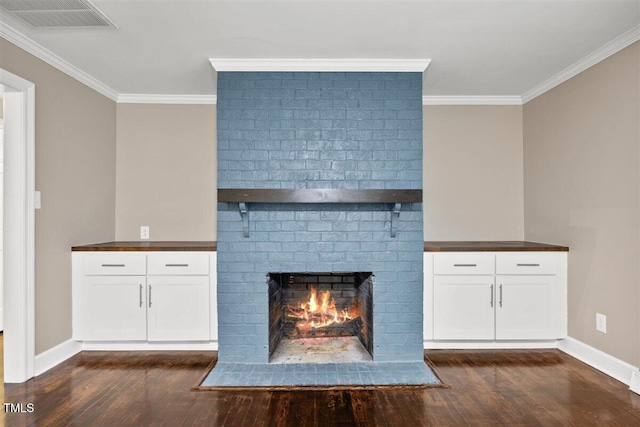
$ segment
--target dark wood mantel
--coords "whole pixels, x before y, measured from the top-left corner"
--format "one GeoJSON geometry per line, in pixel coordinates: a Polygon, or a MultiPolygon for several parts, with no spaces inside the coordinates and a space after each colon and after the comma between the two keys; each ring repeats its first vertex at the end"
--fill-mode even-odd
{"type": "Polygon", "coordinates": [[[421,203],[423,190],[392,189],[388,190],[376,189],[218,189],[218,202],[243,203],[421,203]]]}

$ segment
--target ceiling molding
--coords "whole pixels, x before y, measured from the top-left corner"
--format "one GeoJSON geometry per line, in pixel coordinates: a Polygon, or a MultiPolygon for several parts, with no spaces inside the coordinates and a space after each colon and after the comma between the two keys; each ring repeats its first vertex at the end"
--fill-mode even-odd
{"type": "Polygon", "coordinates": [[[640,24],[600,48],[562,71],[551,78],[531,89],[522,95],[522,100],[525,104],[557,86],[609,57],[632,44],[640,40],[640,24]]]}
{"type": "Polygon", "coordinates": [[[422,96],[422,105],[522,105],[522,97],[515,95],[517,96],[422,96]]]}
{"type": "Polygon", "coordinates": [[[192,104],[217,104],[217,95],[179,95],[157,94],[119,94],[117,100],[118,103],[127,104],[192,104]]]}
{"type": "Polygon", "coordinates": [[[276,72],[280,71],[287,72],[424,72],[430,63],[431,59],[243,59],[221,58],[210,58],[211,65],[217,71],[269,71],[276,72]]]}
{"type": "Polygon", "coordinates": [[[108,86],[81,70],[71,64],[57,55],[27,37],[17,30],[3,22],[0,22],[0,36],[24,50],[40,59],[108,98],[112,100],[116,101],[118,97],[118,93],[108,86]]]}

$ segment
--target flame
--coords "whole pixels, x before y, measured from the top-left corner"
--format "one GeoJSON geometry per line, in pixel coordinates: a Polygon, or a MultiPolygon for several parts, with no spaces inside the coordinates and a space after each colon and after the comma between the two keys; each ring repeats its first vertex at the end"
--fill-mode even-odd
{"type": "Polygon", "coordinates": [[[335,323],[337,324],[354,319],[349,310],[338,310],[334,299],[331,295],[330,291],[319,292],[313,287],[311,287],[307,301],[300,303],[298,309],[289,308],[288,315],[298,319],[296,326],[301,329],[321,328],[335,323]]]}

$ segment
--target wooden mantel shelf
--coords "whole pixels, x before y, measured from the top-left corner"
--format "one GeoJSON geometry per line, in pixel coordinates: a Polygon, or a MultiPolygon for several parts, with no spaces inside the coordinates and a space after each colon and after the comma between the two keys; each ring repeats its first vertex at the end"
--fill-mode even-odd
{"type": "Polygon", "coordinates": [[[218,189],[218,202],[243,203],[422,203],[422,190],[392,189],[388,190],[380,189],[218,189]]]}
{"type": "Polygon", "coordinates": [[[249,218],[247,204],[252,203],[320,203],[324,204],[331,203],[390,203],[394,205],[391,214],[390,233],[392,238],[396,236],[396,228],[402,203],[422,203],[422,190],[412,190],[400,189],[394,190],[366,189],[218,189],[218,202],[238,203],[243,223],[243,233],[245,237],[249,237],[249,218]]]}

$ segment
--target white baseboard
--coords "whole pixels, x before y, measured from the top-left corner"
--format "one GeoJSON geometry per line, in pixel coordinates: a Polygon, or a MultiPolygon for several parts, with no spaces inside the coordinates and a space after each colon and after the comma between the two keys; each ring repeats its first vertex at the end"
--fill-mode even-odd
{"type": "MultiPolygon", "coordinates": [[[[3,308],[0,308],[0,332],[4,331],[4,312],[3,308]]],[[[1,251],[0,253],[1,255],[1,251]]]]}
{"type": "Polygon", "coordinates": [[[34,375],[38,376],[61,363],[71,357],[80,352],[82,348],[80,343],[70,339],[58,345],[35,356],[34,367],[34,375]]]}
{"type": "Polygon", "coordinates": [[[204,342],[185,342],[177,343],[163,342],[155,343],[142,342],[82,342],[81,347],[83,351],[213,351],[218,350],[218,341],[204,342]]]}
{"type": "MultiPolygon", "coordinates": [[[[638,377],[638,368],[632,365],[571,337],[558,341],[558,349],[623,383],[631,386],[633,373],[636,372],[635,376],[638,377]]],[[[640,377],[636,385],[633,391],[640,394],[640,377]]]]}
{"type": "Polygon", "coordinates": [[[540,341],[424,341],[424,349],[553,349],[557,348],[558,342],[557,340],[542,340],[540,341]]]}

